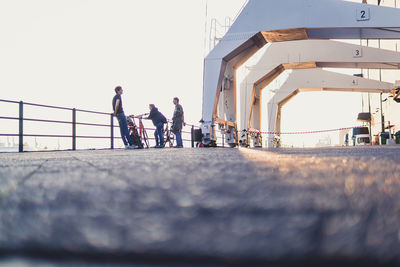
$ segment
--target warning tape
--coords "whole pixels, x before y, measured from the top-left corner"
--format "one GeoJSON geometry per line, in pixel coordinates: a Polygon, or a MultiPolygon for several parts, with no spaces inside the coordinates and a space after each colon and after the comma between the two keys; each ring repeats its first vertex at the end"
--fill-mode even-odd
{"type": "Polygon", "coordinates": [[[357,126],[353,127],[341,128],[325,130],[312,131],[294,132],[272,132],[254,131],[237,131],[240,133],[261,134],[265,134],[280,135],[296,135],[313,134],[330,132],[334,132],[338,131],[349,130],[359,128],[366,127],[368,126],[357,126]]]}

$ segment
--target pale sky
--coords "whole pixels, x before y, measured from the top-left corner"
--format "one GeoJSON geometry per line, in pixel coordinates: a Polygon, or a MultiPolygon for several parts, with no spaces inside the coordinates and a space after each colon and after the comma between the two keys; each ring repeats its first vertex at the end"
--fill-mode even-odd
{"type": "MultiPolygon", "coordinates": [[[[144,1],[130,0],[0,0],[0,27],[1,41],[0,48],[1,98],[34,102],[105,111],[110,111],[114,86],[121,85],[125,90],[123,101],[127,113],[136,113],[147,112],[149,103],[154,103],[170,117],[173,110],[172,98],[176,96],[180,97],[188,119],[192,122],[198,122],[201,117],[202,73],[203,66],[206,1],[171,0],[150,0],[144,1]]],[[[243,0],[208,0],[208,18],[229,16],[234,17],[244,2],[243,0]]]]}

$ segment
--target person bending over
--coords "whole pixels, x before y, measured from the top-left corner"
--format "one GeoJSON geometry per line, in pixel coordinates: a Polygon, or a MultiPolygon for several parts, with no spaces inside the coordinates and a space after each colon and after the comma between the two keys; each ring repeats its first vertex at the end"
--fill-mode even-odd
{"type": "Polygon", "coordinates": [[[168,123],[166,118],[158,109],[154,104],[150,104],[149,106],[150,112],[149,117],[148,115],[147,119],[151,119],[156,129],[154,133],[156,144],[155,148],[165,148],[163,132],[164,124],[164,123],[168,123]]]}

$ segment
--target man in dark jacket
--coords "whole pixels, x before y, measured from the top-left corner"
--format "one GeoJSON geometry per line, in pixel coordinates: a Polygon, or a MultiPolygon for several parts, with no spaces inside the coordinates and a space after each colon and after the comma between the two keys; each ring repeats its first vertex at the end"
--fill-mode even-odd
{"type": "Polygon", "coordinates": [[[183,127],[184,121],[184,114],[182,106],[179,103],[179,98],[177,97],[176,96],[173,100],[173,102],[175,106],[174,115],[173,113],[173,118],[172,132],[175,134],[176,138],[177,146],[176,144],[175,148],[183,148],[183,145],[181,133],[183,127]]]}
{"type": "Polygon", "coordinates": [[[133,149],[138,147],[134,146],[129,134],[129,130],[127,124],[127,119],[124,113],[121,96],[123,94],[123,90],[121,86],[116,86],[115,91],[116,95],[114,97],[112,101],[113,110],[113,114],[118,120],[120,128],[121,136],[122,139],[126,149],[133,149]]]}
{"type": "Polygon", "coordinates": [[[156,128],[155,132],[154,132],[156,143],[155,149],[156,148],[163,148],[165,147],[164,140],[163,131],[164,125],[167,121],[166,117],[160,112],[158,110],[153,103],[149,105],[150,112],[149,116],[147,118],[152,120],[153,123],[156,128]]]}

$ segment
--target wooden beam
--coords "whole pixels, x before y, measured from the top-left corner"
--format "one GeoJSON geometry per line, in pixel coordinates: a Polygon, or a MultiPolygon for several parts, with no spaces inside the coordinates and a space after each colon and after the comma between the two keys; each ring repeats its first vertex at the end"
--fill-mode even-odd
{"type": "Polygon", "coordinates": [[[322,91],[326,91],[343,92],[354,92],[371,93],[390,93],[390,90],[386,89],[370,89],[352,88],[323,88],[322,91]]]}
{"type": "Polygon", "coordinates": [[[280,75],[280,74],[284,72],[285,70],[284,66],[281,64],[271,71],[265,75],[254,84],[254,90],[257,89],[262,89],[264,88],[280,75]]]}
{"type": "Polygon", "coordinates": [[[269,42],[278,42],[296,40],[301,40],[308,39],[308,35],[306,29],[304,28],[301,28],[297,29],[290,29],[271,31],[263,31],[262,34],[266,41],[269,42]]]}
{"type": "Polygon", "coordinates": [[[288,63],[282,64],[285,69],[285,70],[290,69],[306,69],[317,68],[317,63],[315,62],[301,62],[297,63],[288,63]]]}

